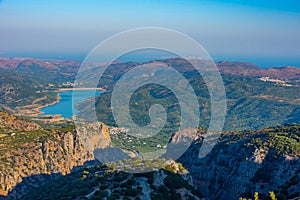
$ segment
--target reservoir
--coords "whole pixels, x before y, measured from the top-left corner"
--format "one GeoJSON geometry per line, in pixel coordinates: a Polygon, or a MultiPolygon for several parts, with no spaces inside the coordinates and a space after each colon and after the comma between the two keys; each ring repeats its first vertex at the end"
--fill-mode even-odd
{"type": "Polygon", "coordinates": [[[73,98],[74,98],[74,106],[75,105],[81,102],[90,97],[99,96],[101,92],[100,90],[76,90],[74,93],[74,97],[73,97],[72,98],[73,92],[73,90],[66,90],[68,91],[63,91],[58,93],[60,97],[60,99],[58,103],[42,108],[40,111],[44,113],[39,116],[41,116],[59,114],[63,117],[71,119],[72,116],[80,112],[74,108],[73,110],[72,99],[73,98]]]}

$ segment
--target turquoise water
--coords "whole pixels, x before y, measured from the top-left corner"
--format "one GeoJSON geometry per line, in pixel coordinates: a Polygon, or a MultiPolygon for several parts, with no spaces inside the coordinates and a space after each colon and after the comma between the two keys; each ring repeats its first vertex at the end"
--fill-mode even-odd
{"type": "MultiPolygon", "coordinates": [[[[79,111],[72,107],[72,99],[73,91],[71,90],[69,91],[59,92],[60,97],[61,97],[59,102],[53,105],[51,105],[47,107],[42,108],[40,111],[44,113],[39,116],[58,114],[60,114],[62,117],[71,119],[71,117],[79,112],[79,111]]],[[[78,90],[74,92],[74,105],[81,102],[90,97],[96,96],[100,96],[100,91],[98,90],[97,89],[95,94],[95,90],[78,90]]]]}

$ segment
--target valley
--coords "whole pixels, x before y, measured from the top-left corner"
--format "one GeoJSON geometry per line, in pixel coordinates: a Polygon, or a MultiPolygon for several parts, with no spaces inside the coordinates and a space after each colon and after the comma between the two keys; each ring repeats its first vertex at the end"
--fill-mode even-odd
{"type": "MultiPolygon", "coordinates": [[[[97,122],[81,122],[80,119],[89,119],[92,107],[89,99],[90,95],[84,96],[76,102],[75,109],[79,111],[76,117],[83,126],[79,126],[70,119],[73,113],[65,115],[61,112],[61,108],[66,108],[66,104],[50,115],[39,116],[41,111],[63,101],[57,94],[61,92],[69,95],[73,87],[89,94],[89,90],[73,85],[80,63],[71,61],[43,60],[19,58],[14,59],[0,58],[0,65],[0,186],[1,199],[47,199],[46,195],[56,199],[112,199],[117,198],[140,199],[180,199],[184,198],[201,199],[237,199],[241,197],[251,198],[256,191],[265,199],[272,190],[279,199],[294,199],[300,197],[299,191],[300,121],[300,68],[284,67],[268,69],[262,69],[250,63],[241,63],[224,61],[216,63],[222,76],[226,92],[227,114],[223,131],[215,147],[205,158],[199,158],[198,153],[207,131],[210,117],[210,105],[207,87],[203,80],[195,78],[195,72],[191,65],[182,59],[170,59],[148,62],[167,64],[180,72],[193,85],[200,107],[201,118],[196,136],[190,137],[188,128],[184,134],[178,131],[180,108],[174,94],[167,88],[150,84],[140,88],[133,94],[130,104],[130,111],[134,121],[138,124],[145,126],[149,121],[148,111],[152,104],[160,104],[166,109],[168,117],[163,129],[152,138],[141,138],[132,136],[129,130],[116,127],[112,114],[110,100],[114,87],[122,75],[142,63],[134,62],[123,63],[119,62],[111,64],[99,82],[97,88],[96,105],[97,122]],[[191,145],[180,158],[175,161],[170,161],[167,156],[171,146],[175,148],[184,138],[193,141],[191,145]],[[146,155],[160,151],[160,158],[147,160],[146,155]],[[131,173],[139,169],[141,173],[131,173]],[[173,185],[175,179],[179,185],[173,185]],[[115,180],[120,180],[119,186],[115,180]]],[[[92,68],[87,74],[93,74],[97,68],[92,68]]]]}
{"type": "Polygon", "coordinates": [[[243,0],[193,0],[139,1],[135,0],[117,1],[76,1],[0,0],[0,200],[300,200],[300,0],[294,0],[243,0]]]}

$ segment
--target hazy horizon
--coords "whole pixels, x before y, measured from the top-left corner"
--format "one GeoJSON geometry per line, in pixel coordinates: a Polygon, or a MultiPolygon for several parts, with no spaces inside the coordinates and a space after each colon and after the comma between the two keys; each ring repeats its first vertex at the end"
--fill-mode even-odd
{"type": "MultiPolygon", "coordinates": [[[[230,56],[212,56],[213,61],[216,62],[224,61],[235,62],[249,62],[262,68],[268,68],[279,67],[292,66],[298,68],[300,68],[300,62],[298,58],[293,58],[291,59],[287,58],[283,59],[277,58],[253,57],[248,57],[236,56],[238,57],[230,56]]],[[[33,54],[14,54],[6,55],[4,54],[0,55],[0,58],[27,58],[38,59],[63,60],[83,62],[87,54],[71,53],[67,53],[63,55],[55,54],[48,54],[46,53],[41,55],[33,54]]],[[[128,62],[132,61],[137,62],[145,62],[153,60],[162,59],[175,58],[179,58],[177,57],[164,57],[152,56],[146,55],[148,56],[140,57],[130,57],[133,59],[125,58],[127,59],[122,59],[119,61],[128,62]]]]}
{"type": "Polygon", "coordinates": [[[0,57],[26,57],[73,60],[82,61],[95,46],[110,36],[129,29],[144,27],[160,27],[174,29],[190,36],[203,46],[215,61],[223,60],[251,62],[261,67],[272,67],[289,65],[300,67],[299,57],[300,53],[299,41],[300,29],[300,2],[296,0],[280,1],[261,0],[257,2],[249,0],[244,1],[232,0],[216,0],[210,1],[206,0],[170,1],[142,1],[130,0],[125,3],[121,1],[90,1],[86,3],[79,1],[59,1],[43,2],[35,0],[23,1],[19,0],[11,1],[0,1],[0,16],[3,20],[0,24],[0,57]]]}

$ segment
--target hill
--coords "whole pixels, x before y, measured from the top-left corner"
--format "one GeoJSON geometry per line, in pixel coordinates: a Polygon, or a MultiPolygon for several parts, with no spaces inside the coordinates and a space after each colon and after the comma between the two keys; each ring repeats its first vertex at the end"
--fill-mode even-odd
{"type": "MultiPolygon", "coordinates": [[[[0,168],[1,194],[11,199],[20,198],[28,199],[55,198],[68,199],[81,198],[124,197],[134,198],[138,197],[142,199],[151,196],[155,199],[172,199],[177,198],[181,195],[194,196],[201,198],[203,193],[205,199],[237,199],[241,197],[253,197],[254,192],[259,192],[260,197],[267,196],[270,191],[274,191],[278,199],[286,199],[300,197],[299,191],[300,165],[300,125],[288,125],[249,131],[225,131],[217,144],[207,156],[200,159],[198,153],[205,133],[204,129],[199,130],[199,137],[192,138],[193,142],[191,146],[178,160],[182,165],[162,159],[154,160],[142,160],[137,157],[104,165],[98,165],[94,160],[94,155],[90,153],[82,143],[85,138],[81,137],[72,125],[60,128],[45,129],[36,123],[18,118],[6,113],[1,112],[0,123],[0,168]],[[130,170],[134,171],[138,170],[142,173],[132,174],[130,170]],[[159,167],[172,172],[158,171],[159,167]],[[151,172],[142,172],[141,169],[145,169],[151,172]],[[193,186],[197,186],[197,192],[193,186]]],[[[180,132],[176,132],[170,141],[175,149],[177,143],[189,136],[188,129],[184,136],[180,132]]],[[[116,147],[112,138],[111,144],[102,148],[116,147]]],[[[108,136],[103,132],[99,136],[99,140],[108,136]]]]}
{"type": "Polygon", "coordinates": [[[300,198],[300,130],[300,125],[287,125],[253,131],[229,132],[224,132],[219,142],[207,156],[201,159],[198,157],[199,149],[201,145],[201,139],[194,141],[194,143],[179,160],[183,165],[189,169],[195,183],[207,199],[237,199],[240,197],[252,198],[254,193],[257,191],[262,199],[267,198],[270,191],[274,191],[278,199],[296,199],[300,198]]]}
{"type": "MultiPolygon", "coordinates": [[[[263,69],[248,63],[240,63],[222,62],[217,64],[221,72],[226,92],[227,106],[227,115],[225,125],[225,130],[250,129],[257,129],[265,127],[276,126],[277,124],[294,123],[300,122],[299,114],[300,98],[300,88],[297,84],[298,78],[296,73],[300,73],[300,69],[294,68],[285,68],[263,69]],[[295,85],[289,86],[269,81],[263,81],[258,79],[267,75],[274,78],[279,78],[290,81],[295,85]],[[268,70],[276,73],[267,73],[268,70]],[[283,74],[278,76],[275,74],[283,74]],[[288,73],[288,76],[283,75],[288,73]],[[285,69],[292,69],[290,71],[285,69]],[[297,77],[296,81],[293,79],[297,77]],[[277,73],[279,71],[283,73],[277,73]]],[[[161,103],[170,115],[172,128],[177,121],[176,116],[179,112],[178,102],[174,96],[173,92],[168,89],[153,84],[138,88],[132,96],[131,113],[136,123],[147,124],[150,118],[147,115],[149,107],[155,103],[161,103]]],[[[133,62],[113,64],[109,67],[101,78],[98,86],[106,89],[107,92],[96,99],[97,113],[100,121],[110,125],[115,125],[110,106],[111,95],[115,85],[126,72],[135,67],[137,63],[133,62]]],[[[201,119],[200,126],[207,127],[210,119],[210,98],[207,85],[197,74],[189,62],[179,59],[170,59],[172,60],[154,61],[151,62],[167,64],[180,72],[189,82],[193,88],[198,98],[198,102],[200,106],[201,119]]],[[[81,110],[81,117],[87,118],[92,109],[86,101],[77,107],[81,110]]],[[[99,69],[95,68],[85,74],[91,76],[99,69]]]]}
{"type": "Polygon", "coordinates": [[[270,77],[287,81],[295,82],[299,83],[300,81],[300,69],[292,66],[277,67],[271,68],[261,68],[251,63],[245,62],[236,62],[222,61],[217,63],[216,63],[222,73],[225,74],[237,75],[241,76],[258,77],[266,76],[270,77]]]}
{"type": "MultiPolygon", "coordinates": [[[[225,130],[253,130],[287,124],[300,123],[300,88],[295,81],[292,86],[287,86],[267,81],[262,81],[257,77],[245,76],[241,74],[230,74],[222,71],[223,67],[219,66],[226,91],[227,111],[224,127],[225,130]]],[[[154,84],[149,84],[137,89],[130,98],[130,113],[134,122],[141,126],[144,126],[150,123],[149,108],[155,104],[159,104],[163,106],[167,113],[167,121],[161,131],[156,135],[149,139],[130,137],[131,143],[126,143],[127,136],[123,134],[112,136],[112,140],[123,148],[136,150],[141,152],[158,150],[157,145],[164,147],[168,142],[172,134],[178,130],[180,119],[180,107],[177,99],[173,92],[167,88],[154,84]],[[147,147],[143,144],[147,142],[147,147]]],[[[110,66],[100,80],[98,86],[106,89],[106,93],[102,93],[100,97],[96,97],[96,104],[95,106],[98,119],[108,125],[112,126],[116,126],[112,113],[111,106],[111,96],[115,86],[124,73],[135,67],[138,63],[130,62],[128,63],[117,63],[110,66]]],[[[183,60],[179,59],[170,59],[172,60],[152,61],[158,63],[164,63],[175,68],[190,82],[198,98],[200,117],[200,122],[199,127],[208,128],[210,119],[210,98],[206,83],[197,74],[190,64],[183,60]]],[[[77,105],[77,109],[81,111],[77,118],[89,119],[94,107],[88,100],[77,105]]],[[[244,69],[249,69],[253,70],[259,68],[248,63],[231,63],[233,67],[232,71],[235,71],[235,67],[241,66],[244,69]]],[[[86,74],[95,74],[96,68],[86,74]]],[[[191,118],[196,118],[190,111],[191,118]]],[[[162,80],[165,77],[161,76],[162,80]]]]}
{"type": "MultiPolygon", "coordinates": [[[[299,93],[300,69],[292,67],[283,67],[263,69],[256,66],[250,63],[242,62],[233,62],[224,61],[216,63],[221,73],[226,89],[229,110],[226,125],[226,129],[245,129],[254,128],[254,129],[288,123],[299,122],[299,93]],[[277,79],[292,85],[292,87],[286,86],[272,82],[258,80],[262,77],[270,77],[270,79],[277,79]]],[[[66,84],[74,81],[81,63],[72,61],[48,60],[42,60],[27,58],[0,58],[0,109],[9,112],[20,115],[36,115],[39,108],[56,101],[56,93],[55,89],[63,87],[73,87],[66,84]]],[[[206,126],[209,115],[209,106],[207,89],[205,83],[201,80],[195,79],[195,71],[191,65],[182,59],[167,59],[169,60],[151,61],[148,63],[163,63],[173,67],[183,74],[192,84],[198,95],[203,122],[200,126],[206,126]],[[193,83],[194,79],[198,81],[193,83]]],[[[104,101],[107,94],[108,100],[115,84],[125,72],[142,63],[138,62],[129,62],[125,63],[115,62],[108,68],[100,81],[99,86],[107,89],[108,93],[103,95],[104,101]]],[[[99,113],[106,124],[114,124],[109,111],[109,107],[104,107],[99,113]]],[[[89,71],[86,75],[94,75],[97,67],[89,71]]],[[[105,63],[96,63],[96,66],[103,67],[105,63]]],[[[83,109],[89,109],[82,106],[80,107],[83,109]]],[[[90,80],[87,76],[84,80],[90,80]]]]}
{"type": "MultiPolygon", "coordinates": [[[[18,118],[7,113],[0,112],[0,195],[7,195],[18,183],[22,182],[24,178],[35,175],[38,175],[30,180],[36,185],[40,183],[51,179],[52,174],[54,176],[63,175],[71,172],[74,167],[79,165],[83,165],[86,161],[93,160],[93,155],[88,152],[83,146],[78,135],[75,131],[73,126],[67,126],[63,128],[59,128],[45,129],[34,122],[18,118]]],[[[10,196],[17,197],[21,195],[30,188],[33,187],[29,184],[24,184],[14,189],[14,193],[10,196]]]]}
{"type": "MultiPolygon", "coordinates": [[[[266,197],[271,190],[281,199],[299,198],[299,146],[300,102],[299,69],[291,67],[262,69],[250,63],[223,62],[217,63],[224,82],[228,107],[224,133],[218,143],[207,157],[198,159],[198,150],[201,145],[203,133],[208,126],[210,118],[210,105],[207,87],[203,80],[199,78],[190,64],[180,58],[149,62],[163,63],[175,68],[190,82],[197,95],[200,106],[201,120],[199,125],[201,134],[187,151],[179,160],[190,172],[195,184],[207,199],[236,199],[240,197],[252,197],[255,191],[266,197]]],[[[96,99],[97,116],[100,122],[78,132],[73,125],[68,122],[56,127],[51,125],[47,128],[29,120],[25,120],[4,112],[0,112],[0,194],[13,199],[22,196],[26,199],[44,197],[42,191],[47,191],[50,195],[63,194],[65,198],[82,197],[100,198],[104,195],[114,195],[123,196],[128,194],[142,197],[142,191],[151,186],[147,185],[149,177],[143,172],[140,179],[129,173],[127,177],[135,177],[133,187],[125,189],[119,185],[114,193],[115,181],[105,184],[105,194],[97,190],[101,183],[119,176],[117,172],[113,172],[104,177],[97,178],[99,166],[79,170],[90,163],[95,165],[95,155],[97,144],[104,148],[122,148],[127,158],[136,156],[133,152],[145,153],[164,148],[171,141],[178,142],[181,138],[177,131],[180,120],[180,110],[176,97],[168,88],[150,84],[140,88],[133,94],[130,111],[135,122],[143,126],[149,123],[148,111],[152,104],[160,104],[165,107],[168,113],[167,122],[161,132],[154,137],[144,139],[133,137],[121,131],[112,133],[115,128],[104,125],[115,126],[110,107],[111,94],[115,85],[125,72],[142,63],[134,62],[113,63],[107,70],[97,86],[105,88],[106,92],[96,99]],[[81,184],[92,184],[91,188],[75,189],[71,188],[72,179],[81,184]],[[62,190],[55,188],[56,183],[65,186],[62,190]],[[46,187],[34,190],[44,182],[46,187]],[[89,147],[84,146],[83,141],[88,141],[89,147]]],[[[74,81],[79,64],[71,61],[52,61],[29,59],[0,59],[0,109],[20,115],[28,115],[27,111],[35,110],[56,100],[56,89],[74,81]]],[[[164,182],[163,187],[154,187],[146,193],[159,198],[175,198],[172,194],[180,193],[181,189],[167,186],[164,182]]],[[[78,117],[89,119],[91,108],[87,100],[76,106],[81,111],[78,117]]],[[[188,195],[196,195],[189,186],[182,182],[183,192],[188,195]]],[[[127,170],[128,162],[124,164],[116,163],[118,170],[127,170]]],[[[97,68],[89,70],[87,75],[93,74],[97,68]]],[[[118,155],[107,155],[117,160],[118,155]]],[[[147,167],[155,161],[147,161],[147,167]]],[[[106,156],[100,152],[97,157],[106,156]]],[[[146,161],[140,162],[145,165],[146,161]]]]}
{"type": "Polygon", "coordinates": [[[80,64],[80,63],[71,61],[41,60],[26,58],[15,58],[11,59],[5,58],[0,58],[0,109],[6,111],[16,114],[23,115],[36,115],[39,107],[55,102],[56,100],[56,94],[53,89],[66,82],[73,81],[80,64]]]}
{"type": "Polygon", "coordinates": [[[145,173],[136,173],[132,174],[118,171],[112,171],[105,166],[100,165],[82,169],[55,180],[29,192],[28,194],[24,195],[21,199],[78,199],[106,199],[110,200],[115,199],[151,199],[155,200],[164,199],[168,200],[185,199],[202,199],[203,196],[192,183],[188,174],[182,175],[163,170],[145,173]]]}
{"type": "MultiPolygon", "coordinates": [[[[0,191],[1,199],[74,199],[87,196],[94,199],[98,199],[106,196],[110,199],[114,199],[121,196],[131,198],[140,196],[140,198],[167,199],[180,199],[183,197],[197,199],[203,197],[201,193],[197,191],[185,169],[173,162],[157,160],[157,167],[164,166],[172,172],[164,171],[160,171],[136,174],[132,174],[120,172],[120,164],[117,171],[114,167],[108,167],[104,165],[85,167],[92,164],[94,165],[98,163],[82,143],[85,138],[75,130],[73,125],[68,125],[62,128],[45,129],[34,122],[18,118],[5,112],[0,112],[0,178],[1,186],[0,191]],[[176,172],[184,173],[181,178],[176,172]]],[[[130,169],[141,165],[141,160],[135,159],[136,160],[126,162],[127,167],[131,165],[130,169]]],[[[145,163],[148,168],[156,166],[155,161],[145,163]]],[[[102,134],[97,138],[106,137],[104,125],[102,125],[102,134]]],[[[93,141],[98,140],[94,136],[93,141]]]]}

